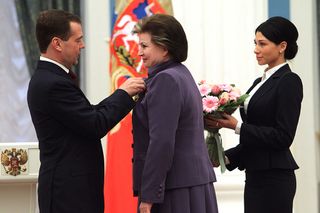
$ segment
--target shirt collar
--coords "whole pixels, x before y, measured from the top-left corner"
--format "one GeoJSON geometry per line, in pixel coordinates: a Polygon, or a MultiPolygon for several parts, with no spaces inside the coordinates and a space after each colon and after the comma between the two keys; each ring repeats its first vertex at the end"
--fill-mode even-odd
{"type": "Polygon", "coordinates": [[[60,67],[67,73],[69,73],[69,69],[67,68],[63,65],[59,63],[58,62],[51,59],[47,58],[43,56],[40,56],[40,60],[43,61],[45,61],[53,63],[60,67]]]}
{"type": "Polygon", "coordinates": [[[287,64],[287,62],[285,62],[283,63],[278,65],[266,71],[265,72],[266,76],[264,80],[265,81],[278,70],[283,66],[287,64]]]}

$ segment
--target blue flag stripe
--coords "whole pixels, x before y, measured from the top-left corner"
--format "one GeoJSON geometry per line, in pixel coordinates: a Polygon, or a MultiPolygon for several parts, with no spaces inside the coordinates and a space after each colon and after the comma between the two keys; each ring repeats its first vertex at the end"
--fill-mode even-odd
{"type": "Polygon", "coordinates": [[[268,16],[270,17],[277,16],[281,16],[285,18],[290,19],[290,0],[268,0],[268,16]]]}

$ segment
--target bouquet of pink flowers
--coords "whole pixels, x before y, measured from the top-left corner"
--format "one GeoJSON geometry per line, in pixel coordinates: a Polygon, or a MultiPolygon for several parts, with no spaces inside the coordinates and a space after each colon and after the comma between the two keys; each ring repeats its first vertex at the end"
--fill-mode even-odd
{"type": "MultiPolygon", "coordinates": [[[[221,113],[232,114],[245,100],[249,95],[247,94],[241,95],[240,89],[236,88],[234,84],[213,84],[215,85],[208,84],[204,81],[199,82],[199,90],[202,97],[203,109],[204,116],[212,116],[215,118],[222,118],[221,113]]],[[[206,142],[210,159],[213,165],[218,166],[219,164],[222,173],[226,170],[225,163],[224,159],[225,159],[223,146],[221,137],[219,133],[219,128],[205,128],[208,132],[206,139],[206,142]]]]}

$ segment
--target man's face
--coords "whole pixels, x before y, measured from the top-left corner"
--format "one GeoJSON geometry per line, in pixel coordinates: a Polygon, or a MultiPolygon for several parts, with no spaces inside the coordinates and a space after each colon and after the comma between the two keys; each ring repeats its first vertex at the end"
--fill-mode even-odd
{"type": "Polygon", "coordinates": [[[72,66],[77,64],[80,56],[80,53],[81,49],[85,47],[83,39],[83,35],[82,28],[81,24],[74,22],[70,22],[70,36],[68,40],[64,41],[61,42],[61,46],[62,52],[61,50],[62,58],[62,64],[66,66],[69,70],[72,66]]]}

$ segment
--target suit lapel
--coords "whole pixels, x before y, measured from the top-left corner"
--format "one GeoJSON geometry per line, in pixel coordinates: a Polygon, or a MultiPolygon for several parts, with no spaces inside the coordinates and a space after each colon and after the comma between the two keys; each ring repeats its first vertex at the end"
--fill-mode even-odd
{"type": "Polygon", "coordinates": [[[254,82],[252,86],[247,90],[246,94],[249,94],[254,87],[259,83],[261,82],[261,77],[259,78],[257,78],[254,82]]]}
{"type": "MultiPolygon", "coordinates": [[[[244,106],[243,102],[240,106],[240,115],[242,119],[243,122],[246,122],[247,120],[247,116],[244,110],[244,106]]],[[[257,78],[252,85],[247,91],[246,94],[249,94],[254,87],[261,81],[261,77],[259,78],[257,78]]]]}
{"type": "MultiPolygon", "coordinates": [[[[250,111],[250,107],[251,108],[262,98],[263,98],[265,94],[267,94],[269,90],[273,88],[274,85],[278,82],[279,78],[285,74],[285,73],[290,72],[290,69],[288,64],[286,64],[274,73],[255,93],[250,100],[248,108],[248,111],[250,111]]],[[[261,78],[260,78],[255,81],[259,81],[251,87],[248,91],[247,93],[248,93],[253,89],[255,85],[261,81],[261,78]]]]}
{"type": "Polygon", "coordinates": [[[275,80],[275,79],[270,77],[259,89],[255,92],[250,100],[248,107],[248,112],[250,108],[255,105],[255,103],[261,99],[266,93],[267,95],[267,93],[271,88],[272,90],[272,88],[276,81],[275,80]]]}
{"type": "Polygon", "coordinates": [[[75,83],[68,73],[65,72],[62,68],[55,64],[50,62],[44,61],[39,60],[38,63],[37,68],[36,70],[38,71],[44,69],[49,71],[55,74],[63,77],[70,81],[73,85],[74,84],[77,89],[87,101],[90,105],[91,105],[89,101],[82,91],[79,87],[79,86],[75,84],[75,83]]]}

